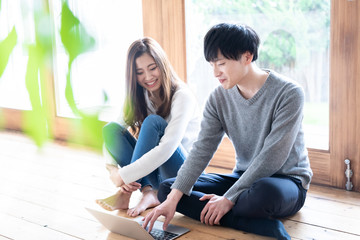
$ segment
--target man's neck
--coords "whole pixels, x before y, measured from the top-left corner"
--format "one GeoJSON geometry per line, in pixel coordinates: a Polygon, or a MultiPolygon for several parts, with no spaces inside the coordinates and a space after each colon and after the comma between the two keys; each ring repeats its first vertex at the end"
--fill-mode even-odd
{"type": "Polygon", "coordinates": [[[255,63],[252,63],[249,69],[249,71],[241,83],[242,84],[237,84],[238,89],[240,93],[245,99],[249,99],[253,97],[261,88],[264,84],[269,74],[269,73],[257,67],[255,63]]]}

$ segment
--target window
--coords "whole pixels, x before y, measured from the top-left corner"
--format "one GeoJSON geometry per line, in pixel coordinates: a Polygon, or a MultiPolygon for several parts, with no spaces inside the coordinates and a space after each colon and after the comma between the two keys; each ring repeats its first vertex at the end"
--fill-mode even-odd
{"type": "Polygon", "coordinates": [[[2,76],[0,78],[0,107],[25,110],[31,110],[31,106],[25,84],[25,77],[28,58],[26,47],[26,45],[33,44],[35,40],[34,31],[33,0],[13,0],[11,1],[0,1],[1,5],[0,12],[0,41],[3,41],[12,34],[16,35],[17,42],[12,50],[9,49],[9,58],[7,66],[4,71],[2,76]],[[12,33],[14,27],[15,32],[12,33]]]}
{"type": "MultiPolygon", "coordinates": [[[[99,116],[101,120],[113,120],[117,118],[121,112],[125,91],[125,84],[124,80],[127,49],[134,40],[142,37],[143,33],[142,22],[142,15],[141,0],[129,1],[125,4],[121,1],[108,0],[82,1],[74,1],[69,1],[69,6],[74,14],[84,26],[88,34],[95,39],[95,46],[89,51],[75,59],[73,63],[71,75],[73,89],[75,101],[79,109],[86,111],[104,109],[99,116]]],[[[67,71],[68,57],[62,45],[59,34],[60,28],[60,16],[62,3],[59,1],[52,1],[53,13],[56,33],[55,38],[56,59],[55,63],[55,84],[57,107],[57,112],[59,116],[73,117],[73,114],[69,107],[65,98],[66,75],[67,71]]]]}
{"type": "MultiPolygon", "coordinates": [[[[95,46],[85,53],[77,57],[73,63],[71,74],[72,85],[75,101],[79,109],[87,111],[96,110],[100,108],[104,110],[100,115],[100,120],[112,120],[118,117],[121,112],[122,104],[124,97],[124,83],[126,56],[127,50],[131,42],[143,36],[142,17],[142,5],[141,0],[129,1],[124,5],[122,1],[109,0],[79,1],[69,0],[68,4],[71,11],[80,21],[89,35],[95,40],[95,46]]],[[[24,110],[31,110],[29,96],[25,83],[25,77],[28,61],[28,51],[27,46],[35,43],[35,25],[34,21],[35,13],[41,4],[36,0],[3,0],[0,15],[0,41],[8,36],[14,26],[17,34],[17,42],[11,54],[6,68],[0,80],[0,107],[24,110]]],[[[53,61],[56,112],[58,117],[74,117],[65,97],[66,77],[69,59],[60,39],[61,13],[62,1],[49,0],[50,16],[54,26],[53,47],[54,51],[53,61]]]]}
{"type": "Polygon", "coordinates": [[[218,23],[226,22],[246,24],[255,29],[261,40],[259,52],[259,58],[256,62],[260,67],[272,69],[295,80],[303,86],[306,98],[304,110],[304,126],[306,141],[308,147],[327,150],[329,146],[329,58],[330,20],[330,2],[326,0],[306,1],[275,1],[271,0],[259,1],[231,1],[219,0],[215,1],[186,0],[185,10],[186,16],[187,79],[188,83],[197,94],[199,100],[203,105],[210,91],[220,84],[213,76],[212,69],[203,57],[203,38],[210,27],[218,23]]]}

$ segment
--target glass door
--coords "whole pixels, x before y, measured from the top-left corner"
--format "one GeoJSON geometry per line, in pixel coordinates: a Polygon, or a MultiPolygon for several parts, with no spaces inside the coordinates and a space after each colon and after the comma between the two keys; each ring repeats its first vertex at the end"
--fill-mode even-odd
{"type": "Polygon", "coordinates": [[[124,92],[125,63],[127,50],[131,42],[143,36],[142,0],[128,1],[104,0],[82,1],[70,0],[66,1],[56,0],[1,0],[0,5],[0,53],[2,57],[0,64],[0,128],[20,129],[31,135],[39,146],[48,138],[61,138],[68,139],[70,133],[79,132],[78,126],[86,126],[91,131],[101,129],[101,121],[116,120],[121,114],[124,92]]]}
{"type": "Polygon", "coordinates": [[[218,82],[214,79],[211,67],[205,60],[203,54],[203,38],[210,27],[218,23],[225,22],[244,24],[251,26],[259,35],[261,42],[257,64],[262,68],[269,68],[291,78],[301,84],[305,92],[306,100],[304,111],[304,127],[307,147],[325,150],[329,150],[329,65],[330,31],[330,1],[326,0],[310,1],[250,1],[217,1],[197,0],[185,0],[187,48],[187,76],[188,82],[197,94],[200,102],[204,104],[205,100],[212,89],[218,86],[218,82]]]}

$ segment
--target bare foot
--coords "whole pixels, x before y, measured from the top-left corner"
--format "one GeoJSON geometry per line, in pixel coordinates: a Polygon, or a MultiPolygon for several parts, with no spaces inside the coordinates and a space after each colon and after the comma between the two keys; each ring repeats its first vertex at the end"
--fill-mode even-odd
{"type": "Polygon", "coordinates": [[[111,211],[122,209],[128,209],[131,193],[125,193],[121,191],[118,191],[116,194],[104,199],[97,199],[96,202],[98,204],[103,208],[106,210],[111,211]]]}
{"type": "Polygon", "coordinates": [[[135,207],[128,210],[127,213],[129,216],[134,217],[138,216],[139,215],[147,209],[159,205],[160,203],[157,197],[157,191],[156,191],[151,188],[150,190],[143,190],[143,194],[142,198],[139,203],[135,207]]]}

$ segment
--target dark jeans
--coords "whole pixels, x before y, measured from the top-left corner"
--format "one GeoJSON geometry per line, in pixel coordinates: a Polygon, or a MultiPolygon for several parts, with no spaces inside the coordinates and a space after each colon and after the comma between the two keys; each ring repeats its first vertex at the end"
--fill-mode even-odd
{"type": "MultiPolygon", "coordinates": [[[[284,176],[275,176],[263,178],[257,181],[247,190],[241,193],[232,209],[221,219],[220,224],[223,226],[229,227],[244,231],[266,236],[274,237],[278,239],[290,239],[281,221],[272,218],[276,218],[290,216],[300,210],[304,203],[307,191],[302,186],[300,180],[284,176]]],[[[231,173],[233,174],[202,174],[194,186],[190,196],[183,195],[177,207],[177,211],[196,220],[200,220],[200,214],[207,202],[198,200],[205,194],[215,194],[221,196],[237,181],[241,174],[231,173]]],[[[161,183],[158,194],[158,197],[161,202],[165,200],[167,195],[171,190],[171,186],[176,178],[171,178],[161,183]]]]}

